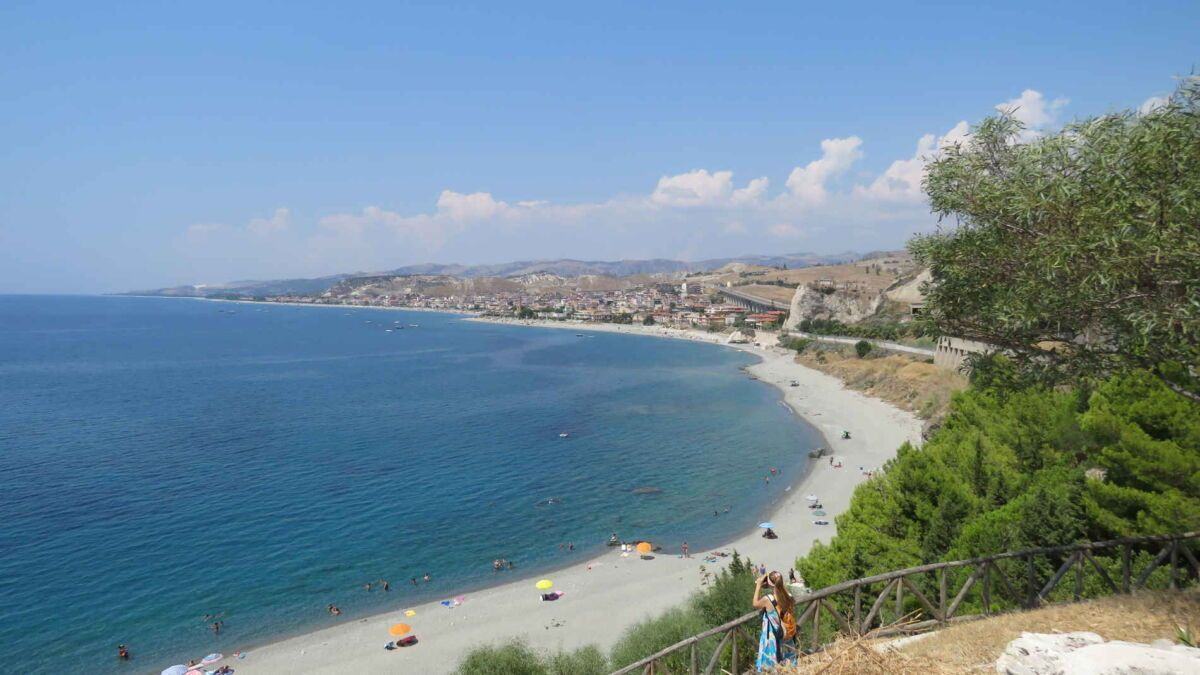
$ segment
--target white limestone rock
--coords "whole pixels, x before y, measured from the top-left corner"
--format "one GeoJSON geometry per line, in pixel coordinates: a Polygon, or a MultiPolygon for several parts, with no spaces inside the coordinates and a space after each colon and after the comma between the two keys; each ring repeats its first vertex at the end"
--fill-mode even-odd
{"type": "Polygon", "coordinates": [[[1149,645],[1119,641],[1105,642],[1098,634],[1087,632],[1045,634],[1023,633],[1021,637],[1011,642],[996,663],[996,672],[1008,675],[1166,675],[1180,673],[1200,673],[1200,650],[1162,641],[1149,645]]]}
{"type": "Polygon", "coordinates": [[[1064,655],[1060,661],[1060,673],[1076,675],[1148,675],[1191,674],[1200,673],[1200,649],[1177,645],[1167,647],[1119,641],[1085,647],[1064,655]]]}
{"type": "Polygon", "coordinates": [[[1079,632],[1056,634],[1039,634],[1024,632],[1019,639],[1011,641],[996,663],[996,672],[1008,675],[1047,675],[1058,672],[1057,667],[1063,655],[1086,646],[1103,643],[1103,637],[1091,632],[1079,632]]]}

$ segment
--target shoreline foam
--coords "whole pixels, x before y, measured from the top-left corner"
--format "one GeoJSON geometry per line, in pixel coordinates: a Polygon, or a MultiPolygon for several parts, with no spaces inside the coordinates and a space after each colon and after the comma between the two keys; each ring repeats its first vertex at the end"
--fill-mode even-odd
{"type": "Polygon", "coordinates": [[[824,435],[828,447],[844,464],[837,470],[821,459],[812,462],[771,514],[781,538],[772,542],[761,538],[758,530],[748,523],[746,533],[721,547],[693,551],[689,560],[678,557],[678,542],[662,542],[664,551],[649,562],[635,556],[622,558],[616,550],[545,573],[566,596],[554,603],[541,602],[529,576],[472,592],[463,604],[450,610],[434,602],[384,612],[247,649],[245,659],[227,661],[243,674],[298,672],[342,673],[390,670],[428,673],[451,672],[468,650],[479,645],[521,636],[537,649],[573,649],[590,643],[608,649],[627,627],[685,601],[700,585],[701,565],[713,572],[729,559],[706,565],[702,559],[708,550],[736,550],[773,569],[786,569],[817,540],[828,541],[836,526],[813,526],[804,496],[810,491],[820,495],[828,513],[835,515],[847,508],[854,486],[866,479],[857,467],[876,469],[893,456],[902,441],[919,442],[921,425],[915,417],[884,402],[844,388],[837,379],[794,363],[792,351],[774,346],[774,334],[760,334],[763,345],[726,345],[721,335],[645,326],[507,320],[476,317],[467,320],[584,331],[620,333],[707,342],[745,351],[761,359],[745,369],[760,380],[779,388],[786,405],[824,435]],[[411,624],[420,642],[416,647],[388,652],[381,647],[389,641],[388,626],[400,621],[411,624]],[[852,430],[852,440],[840,440],[841,429],[852,430]],[[403,616],[407,608],[418,612],[411,618],[403,616]],[[793,379],[801,386],[788,386],[793,379]]]}

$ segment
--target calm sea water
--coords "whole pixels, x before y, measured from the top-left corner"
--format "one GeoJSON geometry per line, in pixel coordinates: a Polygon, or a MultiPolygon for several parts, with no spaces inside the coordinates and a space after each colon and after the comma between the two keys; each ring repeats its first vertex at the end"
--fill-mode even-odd
{"type": "Polygon", "coordinates": [[[821,444],[818,433],[782,407],[778,391],[739,372],[753,357],[724,348],[659,339],[472,323],[450,315],[358,309],[263,306],[172,299],[0,296],[0,635],[6,672],[150,672],[215,651],[227,652],[331,623],[325,605],[336,602],[349,620],[552,568],[596,554],[610,533],[651,538],[674,548],[685,538],[698,550],[741,534],[780,497],[786,481],[762,482],[768,466],[798,478],[808,450],[821,444]],[[518,570],[495,575],[490,562],[500,556],[517,562],[518,570]],[[201,617],[221,612],[226,627],[215,637],[201,617]],[[118,664],[114,647],[123,641],[135,652],[131,664],[118,664]],[[364,592],[364,582],[389,579],[391,592],[364,592]],[[434,579],[413,588],[408,579],[428,572],[434,579]]]}

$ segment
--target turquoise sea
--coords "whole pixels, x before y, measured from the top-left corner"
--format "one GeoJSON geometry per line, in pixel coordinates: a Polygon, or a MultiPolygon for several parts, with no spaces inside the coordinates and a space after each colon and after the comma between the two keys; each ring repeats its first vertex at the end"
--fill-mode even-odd
{"type": "Polygon", "coordinates": [[[227,653],[330,624],[326,605],[339,604],[344,621],[549,570],[599,553],[610,532],[658,541],[672,551],[686,538],[695,551],[729,540],[750,528],[804,471],[807,450],[822,444],[818,433],[782,405],[780,392],[740,372],[754,357],[722,347],[644,337],[484,324],[445,314],[224,303],[184,299],[0,296],[0,634],[6,673],[151,672],[218,650],[227,653]],[[496,574],[490,563],[500,557],[514,561],[517,570],[496,574]],[[225,627],[215,636],[202,617],[220,613],[225,627]],[[135,658],[124,664],[115,659],[117,643],[127,643],[135,658]],[[392,590],[364,592],[363,583],[387,578],[392,590]],[[781,469],[785,480],[762,481],[770,466],[781,469]],[[431,582],[410,583],[428,572],[431,582]]]}

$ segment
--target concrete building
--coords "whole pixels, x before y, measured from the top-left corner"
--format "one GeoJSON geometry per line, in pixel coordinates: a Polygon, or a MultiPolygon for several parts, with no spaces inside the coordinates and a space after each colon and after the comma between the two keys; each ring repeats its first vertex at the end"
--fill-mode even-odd
{"type": "Polygon", "coordinates": [[[956,371],[960,369],[968,356],[972,354],[980,354],[996,350],[994,346],[984,343],[960,338],[943,336],[939,338],[935,349],[934,362],[939,368],[956,371]]]}

